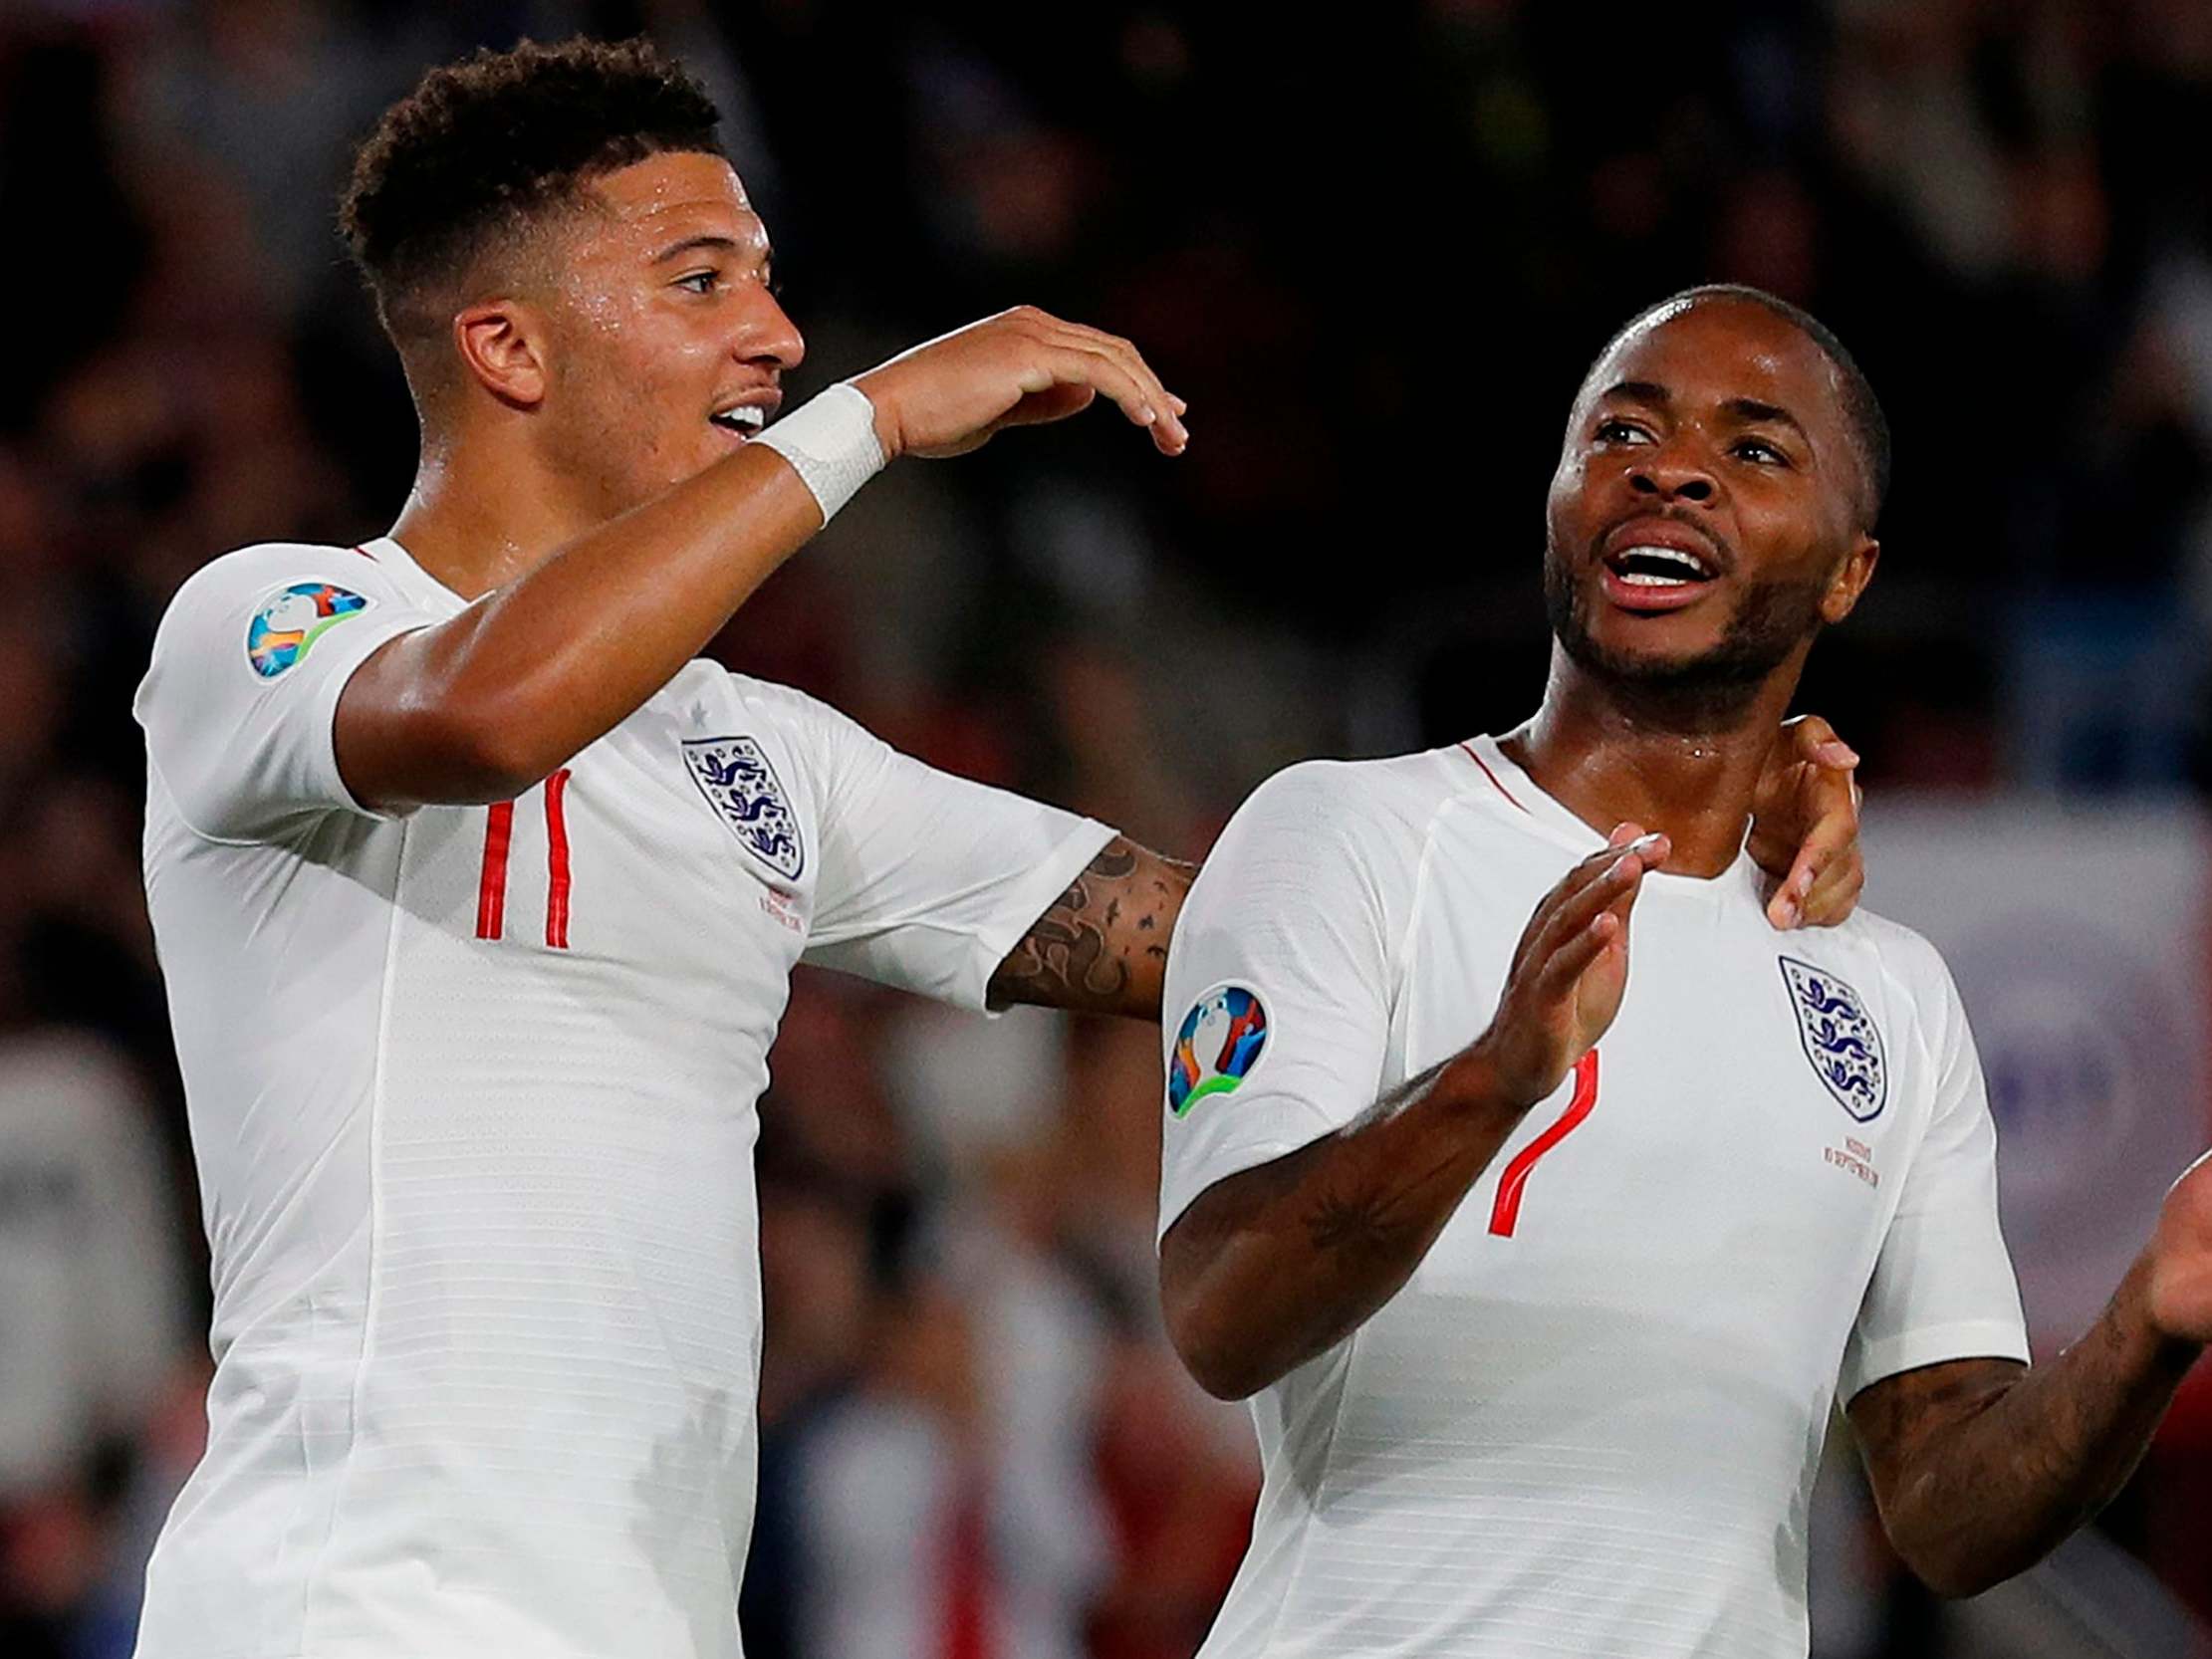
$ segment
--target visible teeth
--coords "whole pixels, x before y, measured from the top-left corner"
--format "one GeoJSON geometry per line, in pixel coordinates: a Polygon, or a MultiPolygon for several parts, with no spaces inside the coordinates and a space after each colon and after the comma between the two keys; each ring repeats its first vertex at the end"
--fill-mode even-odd
{"type": "Polygon", "coordinates": [[[1620,574],[1619,580],[1626,585],[1651,588],[1689,586],[1689,579],[1665,576],[1652,573],[1628,572],[1620,574]]]}
{"type": "Polygon", "coordinates": [[[1700,577],[1707,575],[1705,564],[1693,555],[1677,548],[1647,545],[1639,545],[1628,549],[1618,557],[1622,560],[1638,557],[1677,565],[1700,577]]]}
{"type": "Polygon", "coordinates": [[[759,406],[742,405],[718,412],[712,418],[718,423],[736,425],[758,430],[764,423],[764,412],[759,406]]]}

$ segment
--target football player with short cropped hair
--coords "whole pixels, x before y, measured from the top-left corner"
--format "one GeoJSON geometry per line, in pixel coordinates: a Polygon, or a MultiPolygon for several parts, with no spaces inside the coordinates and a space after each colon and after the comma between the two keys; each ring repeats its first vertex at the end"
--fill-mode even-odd
{"type": "Polygon", "coordinates": [[[2212,1331],[2212,1161],[2181,1178],[2143,1255],[2088,1337],[2032,1372],[2014,1278],[1997,1223],[1993,1127],[1964,1011],[1940,958],[1918,935],[1862,911],[1833,930],[1777,940],[1745,842],[1774,731],[1818,633],[1847,617],[1874,572],[1889,444],[1877,402],[1842,345],[1803,312],[1760,292],[1718,286],[1681,294],[1634,319],[1604,350],[1578,392],[1550,493],[1545,576],[1556,649],[1542,707],[1519,731],[1396,759],[1295,766],[1261,786],[1224,831],[1186,901],[1169,963],[1161,1275],[1169,1330],[1195,1376],[1221,1397],[1252,1397],[1266,1473],[1250,1550],[1201,1659],[1495,1659],[1532,1654],[1759,1659],[1806,1651],[1807,1515],[1834,1400],[1846,1401],[1889,1537],[1908,1565],[1941,1593],[1970,1594],[2034,1562],[2112,1496],[2212,1331]]]}

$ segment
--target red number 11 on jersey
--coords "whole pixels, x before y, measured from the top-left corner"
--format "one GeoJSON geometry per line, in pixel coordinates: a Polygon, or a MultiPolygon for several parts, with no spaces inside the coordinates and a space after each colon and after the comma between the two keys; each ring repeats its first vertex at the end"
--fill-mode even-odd
{"type": "MultiPolygon", "coordinates": [[[[565,793],[571,770],[564,768],[549,775],[544,786],[549,865],[545,942],[551,948],[568,949],[571,877],[569,844],[565,814],[565,793]]],[[[476,938],[496,941],[503,937],[506,882],[515,804],[514,800],[489,806],[479,890],[476,938]]]]}
{"type": "Polygon", "coordinates": [[[1514,1236],[1524,1190],[1535,1165],[1588,1117],[1597,1099],[1598,1057],[1595,1047],[1578,1062],[1574,1071],[1575,1086],[1570,1103],[1564,1114],[1522,1149],[1507,1165],[1501,1178],[1490,1219],[1489,1232],[1495,1236],[1510,1238],[1514,1236]]]}

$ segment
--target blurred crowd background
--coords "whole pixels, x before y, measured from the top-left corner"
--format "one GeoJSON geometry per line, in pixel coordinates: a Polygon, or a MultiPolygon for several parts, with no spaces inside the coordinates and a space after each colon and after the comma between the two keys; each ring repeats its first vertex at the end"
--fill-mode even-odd
{"type": "MultiPolygon", "coordinates": [[[[1926,832],[1875,844],[1873,901],[1892,912],[1883,870],[1978,867],[1987,826],[2045,826],[2008,893],[2094,865],[2172,941],[2098,982],[2206,990],[2202,869],[2212,744],[2212,15],[2204,0],[1881,0],[1656,7],[1421,0],[1313,11],[1226,3],[414,3],[303,0],[14,0],[0,17],[0,1655],[108,1659],[128,1652],[141,1558],[201,1433],[206,1258],[136,857],[143,757],[128,703],[168,594],[209,557],[264,538],[353,543],[390,524],[414,462],[411,412],[332,225],[351,144],[423,68],[481,43],[648,32],[709,82],[811,348],[800,394],[984,312],[1026,301],[1130,335],[1191,406],[1192,450],[1173,464],[1103,414],[885,476],[738,616],[716,654],[824,696],[924,759],[1070,805],[1194,857],[1257,779],[1306,754],[1383,754],[1517,723],[1541,688],[1540,510],[1570,392],[1607,332],[1638,306],[1696,280],[1747,280],[1810,306],[1853,348],[1889,406],[1898,458],[1880,578],[1852,624],[1821,647],[1805,697],[1863,751],[1869,801],[1926,832]]],[[[1180,1659],[1194,1651],[1240,1553],[1256,1479],[1245,1415],[1199,1396],[1159,1336],[1152,1271],[1159,1056],[1154,1032],[1021,1014],[990,1024],[804,972],[775,1052],[761,1147],[767,1333],[761,1514],[744,1603],[752,1659],[1180,1659]]],[[[1895,1574],[1839,1446],[1815,1534],[1817,1655],[2192,1653],[2212,1612],[2212,1410],[2186,1406],[2104,1528],[2007,1602],[1943,1611],[1895,1574]]],[[[2043,1208],[2008,1213],[2022,1259],[2075,1254],[2037,1217],[2094,1214],[2130,1238],[2174,1165],[2162,1140],[2097,1118],[2127,1066],[2153,1073],[2170,1140],[2203,1142],[2202,1006],[2142,1027],[2037,1003],[1992,1075],[2004,1128],[2154,1177],[2144,1201],[2055,1155],[2022,1177],[2043,1208]]],[[[2067,963],[2086,934],[2065,930],[2004,959],[2067,963]]]]}

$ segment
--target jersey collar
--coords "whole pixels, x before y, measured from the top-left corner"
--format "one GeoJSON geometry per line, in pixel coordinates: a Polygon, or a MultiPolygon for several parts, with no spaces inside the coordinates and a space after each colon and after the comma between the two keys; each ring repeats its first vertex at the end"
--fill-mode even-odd
{"type": "MultiPolygon", "coordinates": [[[[1543,791],[1524,769],[1511,760],[1494,736],[1479,735],[1458,746],[1484,775],[1483,789],[1494,794],[1526,817],[1548,838],[1560,841],[1582,857],[1605,845],[1605,833],[1585,822],[1555,798],[1543,791]]],[[[1711,878],[1654,872],[1645,879],[1685,891],[1733,892],[1743,888],[1757,897],[1762,877],[1748,852],[1749,827],[1747,823],[1745,844],[1728,867],[1711,878]]]]}
{"type": "Polygon", "coordinates": [[[465,608],[468,602],[425,571],[394,537],[385,536],[361,544],[359,551],[374,562],[402,573],[402,582],[411,577],[413,583],[434,592],[447,602],[453,613],[465,608]]]}

